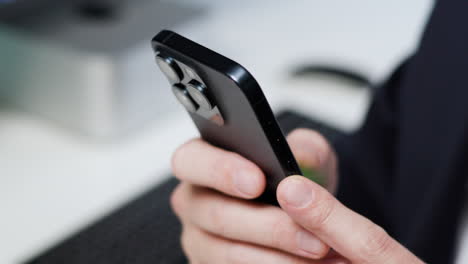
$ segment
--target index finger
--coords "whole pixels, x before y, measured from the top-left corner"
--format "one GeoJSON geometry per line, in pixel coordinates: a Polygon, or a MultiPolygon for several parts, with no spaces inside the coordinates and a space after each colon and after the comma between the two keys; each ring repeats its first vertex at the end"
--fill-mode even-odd
{"type": "Polygon", "coordinates": [[[186,143],[178,148],[173,155],[172,160],[172,166],[174,174],[178,179],[197,185],[215,189],[221,192],[237,197],[248,199],[258,197],[264,190],[266,182],[265,177],[261,170],[252,162],[233,152],[228,151],[215,147],[200,139],[195,139],[186,143]]]}

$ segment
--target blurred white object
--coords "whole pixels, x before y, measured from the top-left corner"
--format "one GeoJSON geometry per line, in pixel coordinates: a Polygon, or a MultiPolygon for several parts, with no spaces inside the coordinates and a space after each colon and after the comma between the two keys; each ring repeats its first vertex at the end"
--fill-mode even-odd
{"type": "Polygon", "coordinates": [[[118,4],[113,11],[104,11],[96,7],[78,6],[87,2],[80,1],[65,1],[69,4],[56,6],[47,13],[24,21],[0,25],[0,70],[0,97],[4,97],[13,105],[55,121],[65,126],[95,137],[110,138],[126,134],[169,112],[174,105],[172,95],[166,88],[167,83],[154,64],[154,57],[150,48],[150,40],[157,31],[165,27],[183,24],[201,12],[199,9],[185,5],[146,0],[137,1],[114,1],[118,4]]]}

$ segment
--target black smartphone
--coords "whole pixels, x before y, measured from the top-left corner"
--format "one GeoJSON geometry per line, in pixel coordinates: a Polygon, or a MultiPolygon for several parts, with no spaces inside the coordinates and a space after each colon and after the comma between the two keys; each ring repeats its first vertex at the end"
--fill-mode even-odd
{"type": "Polygon", "coordinates": [[[266,190],[258,200],[267,203],[277,205],[276,194],[276,188],[280,181],[290,175],[301,175],[301,171],[296,161],[268,103],[259,85],[252,75],[243,67],[237,63],[172,31],[162,30],[152,40],[152,47],[155,53],[157,65],[166,77],[175,96],[189,114],[199,131],[202,138],[213,145],[239,154],[257,164],[262,170],[266,176],[267,182],[266,190]]]}

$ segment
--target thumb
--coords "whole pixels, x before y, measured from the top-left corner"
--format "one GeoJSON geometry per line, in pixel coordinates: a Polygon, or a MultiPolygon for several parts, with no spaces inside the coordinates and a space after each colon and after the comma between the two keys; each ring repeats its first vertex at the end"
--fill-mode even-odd
{"type": "Polygon", "coordinates": [[[277,191],[277,197],[281,207],[294,221],[318,237],[340,254],[354,263],[371,263],[375,264],[384,263],[422,263],[419,259],[387,234],[383,229],[366,218],[347,208],[325,189],[311,181],[301,176],[291,176],[284,179],[279,185],[277,191]]]}

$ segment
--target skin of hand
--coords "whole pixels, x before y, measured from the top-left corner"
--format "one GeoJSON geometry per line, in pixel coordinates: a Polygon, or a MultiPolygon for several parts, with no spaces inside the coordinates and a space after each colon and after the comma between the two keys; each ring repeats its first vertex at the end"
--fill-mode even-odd
{"type": "Polygon", "coordinates": [[[277,188],[277,198],[282,208],[249,201],[259,196],[265,188],[265,176],[255,164],[237,154],[217,148],[199,139],[190,140],[176,150],[172,159],[173,172],[181,182],[171,196],[171,206],[183,225],[181,240],[183,249],[191,264],[213,263],[222,264],[257,263],[311,263],[334,264],[343,263],[424,263],[392,238],[381,228],[364,217],[345,207],[332,195],[337,185],[337,161],[336,156],[327,141],[316,132],[306,129],[297,129],[288,135],[288,142],[294,155],[300,164],[314,169],[327,178],[325,188],[302,176],[291,176],[284,179],[277,188]]]}

